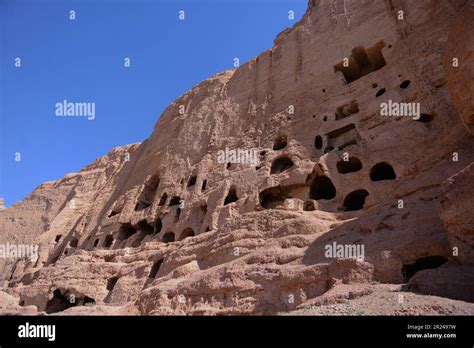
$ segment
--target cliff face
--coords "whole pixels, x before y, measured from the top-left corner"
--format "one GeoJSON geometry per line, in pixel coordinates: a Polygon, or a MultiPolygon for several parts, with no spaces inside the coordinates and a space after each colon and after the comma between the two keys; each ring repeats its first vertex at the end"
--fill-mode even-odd
{"type": "MultiPolygon", "coordinates": [[[[285,30],[275,40],[275,46],[234,71],[223,72],[199,84],[166,108],[150,137],[142,143],[116,148],[78,173],[41,185],[17,205],[0,211],[0,243],[38,243],[38,259],[2,259],[4,286],[2,312],[33,313],[37,311],[74,313],[197,314],[270,314],[330,303],[336,299],[370,296],[397,284],[407,283],[406,289],[449,298],[432,297],[433,310],[415,294],[405,313],[445,313],[448,305],[458,314],[474,313],[474,305],[459,301],[473,301],[473,239],[472,188],[473,137],[469,131],[472,117],[472,79],[461,71],[472,71],[472,38],[464,45],[453,45],[449,38],[472,21],[472,5],[467,1],[311,1],[303,19],[294,28],[285,30]],[[380,116],[381,103],[420,103],[420,117],[380,116]],[[363,247],[363,258],[329,257],[326,249],[332,244],[363,247]],[[235,163],[238,151],[256,154],[257,162],[235,163]],[[459,57],[459,67],[448,63],[459,57]],[[228,157],[222,162],[222,151],[227,149],[228,157]],[[444,292],[446,283],[457,284],[444,292]],[[97,306],[80,306],[92,302],[97,306]]],[[[373,314],[382,313],[387,309],[379,308],[373,314]]],[[[395,304],[392,313],[401,313],[395,304]]]]}

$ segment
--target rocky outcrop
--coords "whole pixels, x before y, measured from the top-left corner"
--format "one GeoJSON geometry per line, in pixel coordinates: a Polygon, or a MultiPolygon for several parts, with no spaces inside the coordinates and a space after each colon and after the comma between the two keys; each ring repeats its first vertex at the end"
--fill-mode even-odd
{"type": "MultiPolygon", "coordinates": [[[[6,298],[2,311],[20,313],[22,308],[48,313],[79,314],[273,314],[297,311],[309,304],[321,305],[332,294],[348,298],[370,295],[375,282],[398,286],[407,283],[410,290],[470,302],[473,285],[459,280],[471,272],[473,231],[469,211],[472,201],[468,191],[474,154],[473,138],[461,122],[472,109],[457,83],[470,84],[460,72],[469,62],[464,57],[455,73],[446,61],[451,43],[449,39],[469,5],[468,1],[364,1],[311,1],[302,21],[276,37],[274,47],[236,69],[213,76],[180,97],[164,111],[147,141],[115,149],[79,172],[42,185],[13,207],[0,211],[1,243],[37,243],[40,252],[35,258],[5,259],[2,273],[5,284],[3,291],[16,299],[6,298]],[[381,116],[381,105],[393,102],[420,103],[421,117],[381,116]],[[461,285],[443,291],[447,272],[461,285]]],[[[437,298],[429,312],[466,314],[461,304],[437,298]]],[[[422,314],[427,303],[413,295],[410,313],[422,314]]],[[[401,307],[390,313],[407,314],[401,307]]]]}
{"type": "Polygon", "coordinates": [[[418,293],[447,297],[470,302],[474,302],[474,294],[472,291],[472,285],[474,282],[474,267],[467,265],[459,265],[454,263],[450,263],[439,268],[422,270],[416,273],[410,280],[407,288],[418,293]]]}
{"type": "Polygon", "coordinates": [[[474,186],[474,163],[471,164],[455,175],[451,177],[443,183],[442,188],[443,194],[440,201],[439,212],[441,218],[446,228],[450,245],[454,256],[461,262],[467,264],[474,264],[474,218],[472,202],[472,189],[474,186]]]}
{"type": "Polygon", "coordinates": [[[474,135],[474,86],[472,82],[474,79],[474,35],[471,34],[474,32],[474,3],[468,2],[461,13],[456,18],[449,34],[447,48],[445,56],[445,69],[447,73],[447,79],[452,100],[453,105],[460,116],[463,123],[470,133],[474,135]]]}

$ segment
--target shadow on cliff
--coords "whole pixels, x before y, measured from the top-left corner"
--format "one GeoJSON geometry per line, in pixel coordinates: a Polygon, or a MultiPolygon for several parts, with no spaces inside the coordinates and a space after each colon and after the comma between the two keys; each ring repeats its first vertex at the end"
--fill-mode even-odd
{"type": "MultiPolygon", "coordinates": [[[[97,220],[99,222],[103,220],[107,212],[117,199],[128,189],[129,189],[128,184],[130,180],[131,174],[135,169],[138,162],[146,145],[148,140],[145,140],[132,151],[129,153],[130,157],[130,161],[127,161],[119,171],[118,175],[114,176],[112,175],[114,182],[111,186],[115,188],[110,195],[110,197],[107,201],[103,206],[99,213],[97,220]]],[[[96,234],[97,226],[90,235],[96,234]]],[[[88,241],[86,238],[86,242],[88,241]]]]}

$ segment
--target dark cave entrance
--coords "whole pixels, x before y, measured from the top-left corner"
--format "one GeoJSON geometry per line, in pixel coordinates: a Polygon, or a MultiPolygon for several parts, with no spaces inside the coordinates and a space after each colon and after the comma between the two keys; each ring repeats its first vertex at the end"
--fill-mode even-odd
{"type": "Polygon", "coordinates": [[[224,206],[234,202],[238,201],[238,197],[236,193],[236,189],[233,187],[231,187],[224,201],[224,206]]]}
{"type": "Polygon", "coordinates": [[[294,164],[292,160],[287,156],[283,156],[276,159],[272,164],[270,173],[273,174],[278,174],[291,168],[294,164]]]}
{"type": "Polygon", "coordinates": [[[427,257],[419,258],[412,264],[403,265],[402,272],[403,275],[405,283],[418,272],[422,270],[438,268],[448,261],[447,257],[441,256],[429,256],[427,257]]]}
{"type": "Polygon", "coordinates": [[[134,210],[142,210],[150,206],[153,201],[160,183],[160,178],[158,173],[153,175],[145,182],[144,187],[139,197],[136,205],[134,210]]]}
{"type": "Polygon", "coordinates": [[[369,194],[367,190],[362,189],[358,189],[350,193],[345,197],[343,205],[344,205],[344,211],[354,211],[363,209],[363,207],[365,203],[366,198],[369,194]]]}
{"type": "Polygon", "coordinates": [[[315,136],[314,144],[315,148],[319,150],[320,149],[321,149],[323,145],[323,141],[321,136],[320,135],[316,135],[318,136],[315,136]]]}
{"type": "Polygon", "coordinates": [[[352,172],[356,172],[362,169],[362,164],[360,160],[358,158],[354,157],[350,157],[348,161],[344,161],[342,160],[337,162],[336,166],[339,173],[344,174],[350,173],[352,172]]]}
{"type": "Polygon", "coordinates": [[[168,232],[163,235],[162,240],[163,243],[167,243],[174,242],[175,240],[175,234],[172,232],[168,232]]]}
{"type": "Polygon", "coordinates": [[[107,235],[104,242],[104,247],[107,248],[108,248],[112,245],[113,241],[113,236],[111,235],[107,235]]]}
{"type": "Polygon", "coordinates": [[[280,150],[286,147],[287,145],[287,136],[283,134],[284,135],[279,135],[274,141],[273,150],[280,150]]]}
{"type": "Polygon", "coordinates": [[[161,260],[156,261],[153,265],[150,271],[148,278],[150,279],[154,279],[156,276],[163,262],[163,259],[159,259],[161,260]]]}
{"type": "Polygon", "coordinates": [[[138,231],[134,228],[132,226],[130,223],[125,223],[121,225],[118,235],[118,240],[121,241],[126,240],[138,231]]]}
{"type": "Polygon", "coordinates": [[[55,289],[53,293],[53,298],[49,300],[48,301],[46,305],[45,312],[49,314],[63,311],[76,305],[76,303],[72,303],[63,295],[59,289],[55,289]]]}
{"type": "Polygon", "coordinates": [[[392,180],[396,179],[396,175],[394,170],[392,166],[389,164],[385,162],[375,164],[370,171],[370,179],[373,181],[392,180]]]}
{"type": "Polygon", "coordinates": [[[334,198],[336,195],[336,191],[335,187],[332,182],[328,177],[324,176],[317,176],[313,181],[310,188],[310,198],[316,200],[324,199],[327,200],[334,198]]]}
{"type": "Polygon", "coordinates": [[[119,278],[115,276],[111,278],[107,281],[107,285],[106,288],[108,291],[112,291],[114,288],[119,278]]]}

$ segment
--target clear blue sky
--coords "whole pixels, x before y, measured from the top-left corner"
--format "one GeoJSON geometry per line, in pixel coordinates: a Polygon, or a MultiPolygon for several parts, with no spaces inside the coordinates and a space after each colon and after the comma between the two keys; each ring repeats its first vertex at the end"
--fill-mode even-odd
{"type": "Polygon", "coordinates": [[[219,72],[233,68],[233,57],[239,57],[242,64],[270,47],[279,32],[294,25],[306,11],[307,0],[85,0],[78,1],[58,0],[0,0],[0,155],[0,194],[8,207],[23,198],[42,182],[59,179],[67,173],[76,172],[116,146],[142,141],[148,137],[162,112],[175,99],[201,81],[219,72]],[[96,106],[96,118],[92,122],[83,117],[55,117],[55,104],[65,99],[72,102],[94,102],[96,106]],[[126,69],[123,65],[125,56],[131,58],[131,67],[126,69]],[[180,9],[185,11],[185,21],[180,21],[178,16],[180,9]],[[73,22],[69,18],[69,10],[76,11],[76,18],[73,22]],[[288,10],[295,11],[295,20],[288,20],[288,10]],[[14,67],[16,57],[21,58],[21,68],[14,67]],[[21,161],[15,161],[16,152],[21,153],[21,161]]]}

